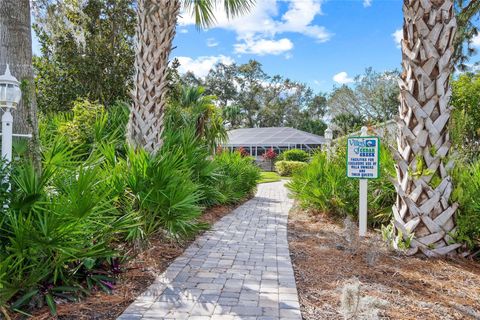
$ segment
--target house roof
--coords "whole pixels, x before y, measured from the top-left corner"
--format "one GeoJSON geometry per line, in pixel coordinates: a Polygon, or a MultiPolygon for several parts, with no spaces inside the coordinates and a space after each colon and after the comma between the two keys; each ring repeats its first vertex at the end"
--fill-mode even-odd
{"type": "Polygon", "coordinates": [[[228,141],[224,146],[246,146],[250,145],[263,146],[284,146],[300,144],[309,145],[317,145],[326,143],[324,137],[288,127],[268,127],[264,128],[252,128],[236,129],[228,131],[228,141]]]}

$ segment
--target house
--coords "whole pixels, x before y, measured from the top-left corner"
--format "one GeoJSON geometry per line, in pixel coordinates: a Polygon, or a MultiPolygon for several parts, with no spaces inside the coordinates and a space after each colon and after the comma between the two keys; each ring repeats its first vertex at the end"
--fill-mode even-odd
{"type": "Polygon", "coordinates": [[[319,148],[326,143],[325,137],[288,127],[267,127],[265,128],[248,128],[236,129],[228,131],[228,141],[221,146],[225,149],[235,150],[242,147],[252,156],[259,160],[265,152],[271,148],[278,154],[291,149],[299,149],[307,151],[312,151],[319,148]]]}

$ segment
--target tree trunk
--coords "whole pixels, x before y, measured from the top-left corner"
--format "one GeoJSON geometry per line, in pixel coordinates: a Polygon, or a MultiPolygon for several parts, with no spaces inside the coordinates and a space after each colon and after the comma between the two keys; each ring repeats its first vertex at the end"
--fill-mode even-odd
{"type": "Polygon", "coordinates": [[[135,78],[135,87],[133,93],[133,99],[127,133],[127,139],[135,148],[142,147],[153,154],[162,146],[162,135],[164,128],[163,121],[167,96],[167,70],[169,55],[172,49],[172,44],[175,33],[175,29],[180,7],[180,0],[138,0],[137,42],[135,64],[136,71],[135,78]]]}
{"type": "Polygon", "coordinates": [[[451,144],[449,140],[448,124],[451,110],[449,103],[451,92],[449,81],[453,69],[452,58],[454,50],[453,46],[456,29],[456,21],[452,0],[404,0],[403,12],[404,18],[402,48],[403,71],[400,82],[400,94],[398,151],[394,152],[397,163],[397,179],[396,183],[397,199],[393,208],[394,222],[397,232],[401,232],[406,240],[409,234],[413,234],[410,253],[415,253],[419,250],[428,257],[453,253],[462,245],[454,243],[450,234],[455,232],[455,214],[458,204],[450,204],[449,199],[453,189],[450,172],[454,162],[446,160],[451,144]]]}
{"type": "Polygon", "coordinates": [[[0,75],[5,72],[6,64],[9,64],[12,75],[16,77],[21,83],[22,94],[22,100],[16,110],[12,112],[14,118],[13,127],[14,133],[29,134],[34,135],[30,142],[29,152],[37,164],[40,158],[39,153],[38,126],[37,119],[37,108],[35,96],[35,88],[32,63],[32,45],[31,32],[30,9],[30,0],[0,0],[0,75]]]}

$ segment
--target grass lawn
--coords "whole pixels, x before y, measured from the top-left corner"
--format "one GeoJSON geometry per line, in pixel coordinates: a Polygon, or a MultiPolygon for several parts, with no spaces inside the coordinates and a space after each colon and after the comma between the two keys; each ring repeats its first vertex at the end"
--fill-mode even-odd
{"type": "Polygon", "coordinates": [[[262,171],[261,174],[260,181],[259,179],[258,183],[266,183],[275,182],[279,181],[283,179],[288,179],[291,177],[283,177],[278,174],[279,173],[273,172],[268,172],[262,171]]]}

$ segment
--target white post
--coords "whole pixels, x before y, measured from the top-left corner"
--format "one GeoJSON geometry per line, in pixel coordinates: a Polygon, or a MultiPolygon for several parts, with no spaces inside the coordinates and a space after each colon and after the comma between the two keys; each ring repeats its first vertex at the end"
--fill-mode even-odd
{"type": "Polygon", "coordinates": [[[2,125],[2,146],[1,150],[2,158],[8,163],[10,163],[12,159],[12,137],[13,131],[12,133],[13,118],[9,108],[6,108],[4,113],[1,119],[2,125]]]}
{"type": "MultiPolygon", "coordinates": [[[[360,179],[359,182],[359,236],[365,237],[367,232],[367,226],[368,198],[368,179],[360,179]]],[[[361,136],[366,136],[368,135],[367,131],[367,127],[361,127],[361,136]]]]}

